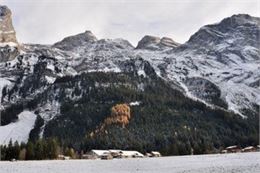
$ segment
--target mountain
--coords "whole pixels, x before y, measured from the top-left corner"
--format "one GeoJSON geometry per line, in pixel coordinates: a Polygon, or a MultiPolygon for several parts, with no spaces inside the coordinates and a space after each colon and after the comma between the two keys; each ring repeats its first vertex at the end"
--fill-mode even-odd
{"type": "Polygon", "coordinates": [[[0,103],[2,131],[0,138],[0,144],[7,144],[11,138],[20,142],[42,138],[56,137],[65,146],[72,146],[79,150],[84,150],[94,148],[104,149],[109,148],[134,149],[141,151],[159,150],[166,154],[189,154],[192,148],[198,153],[207,153],[224,146],[236,144],[245,146],[258,144],[259,138],[259,119],[258,115],[260,95],[259,81],[260,71],[259,65],[260,57],[259,47],[260,19],[242,14],[226,18],[219,23],[202,27],[184,44],[180,44],[167,37],[144,36],[135,48],[125,39],[99,39],[90,31],[67,37],[52,45],[24,44],[8,45],[8,48],[17,50],[16,58],[6,58],[9,54],[5,46],[1,48],[0,69],[0,103]],[[115,109],[120,113],[116,117],[115,109]]]}
{"type": "MultiPolygon", "coordinates": [[[[204,82],[215,85],[220,91],[218,97],[226,103],[229,110],[231,110],[243,116],[247,116],[247,111],[252,111],[257,114],[259,110],[260,92],[259,88],[260,72],[259,63],[260,65],[260,52],[259,48],[260,42],[259,36],[260,30],[260,19],[241,14],[232,16],[223,20],[218,24],[203,26],[198,32],[191,36],[188,42],[183,45],[173,53],[174,55],[168,58],[172,62],[168,69],[168,76],[172,68],[183,68],[179,70],[175,70],[171,75],[180,74],[179,76],[185,75],[186,79],[184,82],[191,94],[210,103],[212,102],[211,95],[216,95],[208,91],[205,93],[208,87],[204,87],[204,82]],[[202,82],[201,86],[197,85],[202,82]]],[[[217,89],[214,90],[218,93],[217,89]]]]}

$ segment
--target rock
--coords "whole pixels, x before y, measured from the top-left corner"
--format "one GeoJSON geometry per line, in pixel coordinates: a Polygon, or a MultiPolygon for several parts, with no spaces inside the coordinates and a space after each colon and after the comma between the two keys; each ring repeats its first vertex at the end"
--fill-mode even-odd
{"type": "Polygon", "coordinates": [[[11,16],[12,14],[10,9],[6,6],[0,6],[0,43],[10,43],[10,42],[18,44],[16,37],[16,34],[12,24],[12,20],[11,16]]]}
{"type": "Polygon", "coordinates": [[[137,47],[135,48],[140,49],[144,49],[148,48],[152,45],[160,43],[160,38],[158,37],[147,35],[145,36],[139,41],[137,47]]]}
{"type": "Polygon", "coordinates": [[[166,37],[161,38],[153,36],[146,35],[139,41],[137,46],[136,49],[144,49],[155,50],[159,50],[165,48],[174,48],[178,46],[180,44],[174,41],[170,38],[166,37]]]}
{"type": "Polygon", "coordinates": [[[11,16],[12,14],[10,9],[6,6],[0,6],[0,62],[4,62],[6,61],[13,60],[19,53],[19,46],[16,38],[16,34],[12,24],[12,20],[11,16]]]}
{"type": "MultiPolygon", "coordinates": [[[[226,44],[237,46],[244,46],[248,44],[249,44],[255,47],[258,47],[260,43],[259,35],[260,33],[260,18],[249,16],[251,15],[244,14],[240,14],[238,15],[234,15],[230,17],[224,19],[220,22],[216,24],[212,24],[201,27],[198,32],[197,32],[191,36],[187,43],[191,46],[197,48],[205,47],[209,47],[212,45],[223,44],[223,42],[226,42],[226,44]],[[242,40],[238,38],[243,36],[242,40]]],[[[211,49],[215,49],[213,46],[211,49]]]]}
{"type": "Polygon", "coordinates": [[[4,45],[6,46],[0,46],[0,62],[4,62],[12,60],[17,56],[18,56],[20,52],[19,53],[19,48],[16,46],[4,45]]]}
{"type": "Polygon", "coordinates": [[[82,46],[90,43],[94,43],[94,42],[98,41],[98,40],[94,34],[90,31],[84,31],[86,32],[75,35],[64,38],[63,40],[54,44],[53,47],[58,48],[64,50],[72,50],[76,47],[82,46]]]}
{"type": "Polygon", "coordinates": [[[163,37],[160,41],[161,44],[165,46],[172,47],[176,47],[180,45],[180,44],[176,42],[170,38],[167,37],[163,37]]]}

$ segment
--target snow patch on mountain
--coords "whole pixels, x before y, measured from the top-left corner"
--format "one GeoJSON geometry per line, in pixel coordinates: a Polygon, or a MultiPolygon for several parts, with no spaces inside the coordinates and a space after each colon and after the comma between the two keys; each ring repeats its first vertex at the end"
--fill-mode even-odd
{"type": "Polygon", "coordinates": [[[29,111],[22,111],[18,116],[18,120],[9,124],[4,126],[0,126],[0,145],[8,145],[9,141],[12,140],[13,142],[18,141],[19,143],[28,141],[30,131],[33,129],[36,118],[36,115],[33,113],[29,111]]]}

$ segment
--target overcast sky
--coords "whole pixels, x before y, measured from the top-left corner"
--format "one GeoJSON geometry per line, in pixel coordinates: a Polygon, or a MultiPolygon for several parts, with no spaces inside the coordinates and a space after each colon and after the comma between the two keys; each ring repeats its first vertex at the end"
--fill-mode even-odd
{"type": "Polygon", "coordinates": [[[17,33],[17,37],[20,42],[27,43],[38,43],[51,44],[58,41],[67,36],[77,34],[90,29],[99,39],[104,38],[124,38],[128,40],[134,45],[145,35],[167,36],[178,42],[183,43],[188,40],[191,35],[204,25],[218,22],[224,18],[239,13],[246,13],[255,16],[260,16],[260,0],[0,0],[1,5],[6,5],[13,11],[13,23],[17,33]]]}

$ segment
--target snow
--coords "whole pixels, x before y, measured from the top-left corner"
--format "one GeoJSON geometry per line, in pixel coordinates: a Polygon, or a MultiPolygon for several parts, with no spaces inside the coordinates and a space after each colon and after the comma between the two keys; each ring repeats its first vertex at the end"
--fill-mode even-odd
{"type": "Polygon", "coordinates": [[[110,72],[119,73],[121,72],[121,69],[117,67],[108,68],[108,67],[103,68],[99,67],[101,68],[95,69],[87,70],[88,73],[95,72],[102,72],[106,73],[110,72]]]}
{"type": "Polygon", "coordinates": [[[134,102],[130,102],[129,105],[132,106],[139,106],[141,102],[140,101],[136,101],[134,102]]]}
{"type": "Polygon", "coordinates": [[[22,111],[18,116],[18,120],[9,124],[4,126],[0,126],[0,144],[5,145],[7,145],[12,138],[12,140],[13,142],[18,141],[19,143],[28,141],[30,131],[33,129],[36,118],[36,115],[33,113],[29,111],[22,111]]]}
{"type": "Polygon", "coordinates": [[[147,77],[146,76],[146,74],[144,70],[138,70],[138,72],[137,72],[139,76],[147,77]]]}
{"type": "Polygon", "coordinates": [[[52,64],[48,64],[46,68],[52,71],[55,71],[55,66],[52,64]]]}
{"type": "Polygon", "coordinates": [[[228,173],[232,172],[237,173],[256,173],[260,172],[260,152],[254,152],[250,153],[244,153],[224,154],[206,155],[184,156],[163,157],[155,158],[145,158],[102,160],[66,160],[44,161],[26,161],[8,162],[6,161],[0,162],[0,168],[1,172],[24,173],[47,173],[84,173],[88,172],[103,173],[129,173],[127,172],[136,173],[194,173],[228,173]]]}
{"type": "Polygon", "coordinates": [[[74,76],[78,74],[73,68],[69,67],[68,67],[64,73],[65,76],[74,76]]]}
{"type": "Polygon", "coordinates": [[[49,84],[51,84],[55,82],[56,78],[48,76],[45,76],[45,78],[49,84]]]}

